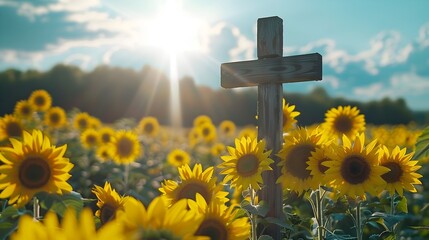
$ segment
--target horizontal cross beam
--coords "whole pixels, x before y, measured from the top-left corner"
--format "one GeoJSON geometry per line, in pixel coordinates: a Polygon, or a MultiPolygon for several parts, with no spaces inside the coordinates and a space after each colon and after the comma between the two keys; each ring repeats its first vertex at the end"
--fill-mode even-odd
{"type": "Polygon", "coordinates": [[[221,86],[224,88],[230,88],[252,86],[269,83],[285,83],[318,80],[322,80],[322,56],[318,53],[301,55],[271,58],[266,58],[257,60],[226,63],[221,64],[221,86]]]}

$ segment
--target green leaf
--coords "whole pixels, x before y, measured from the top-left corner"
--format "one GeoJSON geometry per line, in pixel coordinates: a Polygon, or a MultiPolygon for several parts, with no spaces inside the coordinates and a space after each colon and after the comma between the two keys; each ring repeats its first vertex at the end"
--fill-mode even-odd
{"type": "Polygon", "coordinates": [[[397,203],[396,208],[396,212],[399,213],[408,213],[407,201],[406,197],[401,197],[401,200],[397,203]]]}
{"type": "Polygon", "coordinates": [[[292,226],[291,225],[287,223],[283,220],[277,218],[271,217],[267,217],[263,219],[265,220],[265,221],[272,224],[275,224],[281,227],[288,229],[292,231],[294,230],[292,226]]]}
{"type": "Polygon", "coordinates": [[[429,126],[425,128],[422,133],[418,138],[416,142],[415,149],[414,159],[420,159],[424,158],[429,157],[429,126]]]}
{"type": "Polygon", "coordinates": [[[1,212],[1,219],[11,218],[12,217],[16,217],[20,215],[18,209],[16,209],[16,208],[12,206],[9,206],[1,212]]]}
{"type": "Polygon", "coordinates": [[[248,202],[248,201],[244,201],[241,203],[241,207],[250,213],[256,215],[263,217],[265,217],[269,210],[268,204],[265,203],[267,202],[261,201],[260,201],[258,205],[253,205],[248,202]]]}
{"type": "Polygon", "coordinates": [[[271,236],[267,235],[262,235],[257,239],[260,240],[274,240],[271,236]]]}
{"type": "Polygon", "coordinates": [[[49,210],[51,210],[62,216],[67,208],[73,208],[78,213],[80,213],[83,208],[83,200],[81,194],[76,192],[72,192],[68,194],[59,195],[55,194],[50,194],[45,192],[41,192],[36,195],[36,196],[39,201],[40,206],[44,209],[49,210]]]}
{"type": "Polygon", "coordinates": [[[17,226],[17,222],[13,223],[14,222],[3,222],[1,223],[0,224],[0,238],[3,239],[9,239],[11,233],[15,230],[17,226]]]}

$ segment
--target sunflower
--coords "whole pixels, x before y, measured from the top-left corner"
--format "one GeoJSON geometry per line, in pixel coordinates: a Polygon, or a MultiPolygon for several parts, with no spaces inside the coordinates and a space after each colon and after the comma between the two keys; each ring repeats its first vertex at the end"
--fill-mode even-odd
{"type": "Polygon", "coordinates": [[[107,161],[113,158],[110,155],[110,149],[108,145],[102,145],[98,147],[97,147],[96,151],[96,155],[97,159],[98,159],[103,162],[107,161]]]}
{"type": "Polygon", "coordinates": [[[182,199],[189,199],[196,200],[196,195],[197,193],[201,194],[204,198],[206,202],[210,203],[213,199],[217,199],[218,201],[225,202],[229,200],[226,197],[229,193],[221,190],[222,185],[217,185],[217,178],[213,176],[214,167],[210,167],[203,171],[201,164],[195,164],[192,171],[188,164],[178,167],[180,178],[180,182],[169,180],[164,180],[161,188],[158,189],[162,192],[171,203],[175,203],[182,199]]]}
{"type": "Polygon", "coordinates": [[[97,130],[90,128],[88,128],[81,133],[80,140],[82,144],[83,147],[84,145],[84,148],[89,149],[97,147],[100,143],[100,138],[99,133],[97,130]]]}
{"type": "Polygon", "coordinates": [[[54,128],[59,128],[63,126],[67,123],[66,114],[65,110],[63,108],[59,107],[53,107],[48,110],[47,111],[44,116],[44,123],[48,126],[54,128]]]}
{"type": "Polygon", "coordinates": [[[1,118],[0,119],[0,141],[8,138],[15,137],[22,137],[23,129],[22,123],[19,119],[12,115],[8,114],[1,118]]]}
{"type": "Polygon", "coordinates": [[[202,141],[202,138],[201,133],[198,128],[194,128],[196,127],[192,128],[188,134],[189,145],[192,147],[193,147],[202,141]]]}
{"type": "Polygon", "coordinates": [[[28,100],[29,102],[33,107],[36,111],[41,111],[43,112],[47,110],[51,107],[52,101],[52,99],[49,93],[45,90],[36,90],[32,92],[28,100]]]}
{"type": "MultiPolygon", "coordinates": [[[[313,152],[312,153],[307,162],[308,167],[306,169],[311,172],[310,173],[310,174],[316,182],[314,186],[319,185],[324,185],[329,184],[330,180],[326,178],[326,172],[328,168],[322,164],[327,161],[331,160],[328,156],[328,152],[329,152],[333,151],[329,144],[328,144],[323,147],[319,147],[313,152]]],[[[330,144],[334,144],[336,143],[332,143],[330,144]]]]}
{"type": "Polygon", "coordinates": [[[278,154],[281,159],[278,165],[281,167],[281,175],[276,182],[282,183],[283,188],[292,190],[299,194],[308,189],[314,189],[318,187],[318,184],[313,177],[310,170],[308,170],[310,158],[315,151],[319,148],[322,148],[330,142],[325,133],[318,128],[317,128],[310,132],[305,128],[297,128],[284,138],[284,143],[285,142],[278,154]]]}
{"type": "Polygon", "coordinates": [[[233,137],[235,134],[236,129],[236,125],[232,121],[228,120],[225,120],[221,122],[219,126],[219,129],[222,135],[229,137],[233,137]]]}
{"type": "Polygon", "coordinates": [[[23,119],[28,119],[32,118],[33,114],[35,111],[32,105],[26,100],[21,100],[17,102],[14,109],[14,115],[23,119]]]}
{"type": "Polygon", "coordinates": [[[406,154],[406,148],[401,149],[397,146],[390,152],[386,146],[384,146],[379,149],[381,156],[380,161],[380,165],[390,169],[390,171],[380,176],[386,181],[387,185],[385,188],[393,197],[395,191],[401,196],[403,196],[403,189],[407,190],[411,192],[415,192],[417,191],[413,184],[422,184],[418,178],[422,178],[422,175],[416,172],[422,166],[416,165],[419,161],[411,161],[413,156],[414,152],[406,154]]]}
{"type": "Polygon", "coordinates": [[[90,118],[90,126],[88,127],[95,129],[96,129],[100,128],[102,124],[101,120],[96,117],[92,116],[90,118]]]}
{"type": "Polygon", "coordinates": [[[204,123],[203,123],[197,127],[199,130],[203,140],[207,143],[210,143],[217,139],[216,132],[216,127],[210,122],[206,122],[204,123]]]}
{"type": "Polygon", "coordinates": [[[167,158],[167,162],[173,166],[178,167],[183,166],[181,165],[189,164],[190,162],[190,157],[188,153],[183,150],[179,149],[174,149],[168,154],[167,158]]]}
{"type": "Polygon", "coordinates": [[[93,217],[92,210],[89,208],[84,208],[79,215],[79,219],[74,209],[68,208],[65,212],[61,226],[55,212],[49,211],[45,216],[43,222],[36,221],[28,215],[22,215],[19,220],[17,231],[11,235],[11,239],[14,240],[24,239],[29,240],[52,239],[72,240],[79,239],[125,239],[122,235],[122,226],[117,222],[112,222],[104,225],[97,230],[95,224],[93,217]]]}
{"type": "Polygon", "coordinates": [[[109,127],[102,127],[102,128],[98,130],[99,136],[100,136],[100,140],[101,144],[108,144],[111,140],[113,137],[115,133],[115,130],[113,128],[109,127]]]}
{"type": "Polygon", "coordinates": [[[76,130],[82,131],[86,129],[91,127],[91,118],[92,118],[88,113],[84,112],[79,112],[81,113],[77,113],[74,118],[73,123],[74,126],[76,130]]]}
{"type": "Polygon", "coordinates": [[[64,157],[67,146],[56,147],[51,145],[49,138],[43,135],[41,131],[37,130],[33,130],[32,134],[24,131],[22,142],[12,138],[10,140],[12,147],[6,147],[0,148],[0,161],[4,163],[0,167],[0,187],[1,191],[0,198],[9,198],[9,204],[15,204],[19,207],[23,206],[30,201],[33,196],[39,192],[44,192],[60,194],[72,191],[71,185],[66,182],[71,176],[68,172],[73,168],[73,164],[69,162],[69,159],[64,157]]]}
{"type": "Polygon", "coordinates": [[[224,240],[232,239],[237,240],[242,240],[249,239],[250,235],[250,225],[248,217],[241,217],[237,218],[238,209],[234,205],[227,207],[221,202],[217,201],[213,201],[210,203],[206,203],[204,198],[200,195],[197,195],[197,202],[200,210],[204,216],[203,220],[199,226],[195,234],[197,236],[206,236],[211,238],[209,239],[224,240]]]}
{"type": "Polygon", "coordinates": [[[357,135],[353,145],[349,138],[345,135],[343,135],[342,142],[343,146],[332,145],[333,149],[332,153],[328,156],[331,160],[323,162],[323,165],[329,168],[325,173],[327,178],[333,180],[333,185],[343,194],[352,197],[360,197],[365,198],[365,192],[376,196],[386,184],[385,180],[383,180],[382,175],[388,172],[388,168],[379,165],[379,159],[376,152],[377,139],[365,146],[365,134],[363,133],[357,135]]]}
{"type": "Polygon", "coordinates": [[[211,153],[212,155],[217,157],[218,156],[224,152],[226,148],[224,144],[220,143],[215,143],[217,144],[213,144],[213,146],[211,148],[211,153]]]}
{"type": "Polygon", "coordinates": [[[321,125],[326,129],[332,134],[333,134],[339,138],[341,138],[344,133],[349,139],[353,140],[357,133],[363,132],[365,129],[365,119],[363,114],[359,114],[360,111],[355,107],[347,106],[343,107],[342,105],[337,108],[331,108],[325,115],[325,122],[321,125]]]}
{"type": "Polygon", "coordinates": [[[206,239],[208,238],[197,237],[193,236],[201,222],[203,217],[198,210],[194,201],[183,199],[169,207],[169,203],[164,196],[160,196],[153,199],[150,203],[147,210],[141,202],[133,198],[127,201],[124,206],[124,210],[118,212],[118,219],[124,224],[124,234],[127,239],[156,239],[173,240],[180,239],[195,240],[206,239]],[[191,202],[193,202],[192,207],[189,207],[191,202]]]}
{"type": "Polygon", "coordinates": [[[109,144],[110,151],[110,155],[115,162],[119,164],[128,164],[135,161],[143,152],[143,150],[139,142],[136,134],[132,131],[120,130],[114,136],[112,140],[109,144]]]}
{"type": "Polygon", "coordinates": [[[257,129],[255,126],[247,126],[240,131],[238,135],[239,135],[238,138],[240,138],[240,139],[244,137],[246,138],[248,137],[254,139],[252,138],[257,138],[258,134],[257,129]]]}
{"type": "Polygon", "coordinates": [[[235,139],[235,148],[227,146],[227,149],[230,155],[221,156],[221,158],[224,162],[217,166],[223,169],[220,173],[226,175],[224,179],[224,183],[231,181],[231,187],[237,187],[241,186],[244,190],[250,187],[257,190],[261,188],[259,183],[262,183],[262,177],[261,175],[263,171],[272,170],[270,164],[274,162],[273,160],[269,158],[271,151],[265,151],[265,141],[263,140],[257,142],[257,138],[243,138],[239,139],[235,139]]]}
{"type": "Polygon", "coordinates": [[[104,224],[112,220],[116,217],[116,212],[119,210],[123,210],[125,202],[131,197],[119,196],[115,189],[112,189],[109,182],[105,182],[104,187],[99,186],[95,185],[92,191],[97,197],[97,207],[100,208],[96,211],[95,216],[99,217],[102,224],[104,224]]]}
{"type": "Polygon", "coordinates": [[[203,124],[208,123],[212,123],[211,118],[206,115],[201,115],[197,117],[196,117],[193,122],[193,126],[195,127],[199,127],[203,124]]]}
{"type": "Polygon", "coordinates": [[[158,122],[157,118],[153,117],[144,117],[144,118],[140,120],[138,127],[139,131],[144,135],[152,137],[156,137],[157,136],[159,132],[160,126],[158,122]]]}
{"type": "Polygon", "coordinates": [[[283,132],[286,132],[293,128],[297,121],[295,118],[300,115],[300,112],[294,111],[295,109],[295,105],[291,105],[287,104],[286,103],[285,99],[283,98],[283,121],[283,132]]]}

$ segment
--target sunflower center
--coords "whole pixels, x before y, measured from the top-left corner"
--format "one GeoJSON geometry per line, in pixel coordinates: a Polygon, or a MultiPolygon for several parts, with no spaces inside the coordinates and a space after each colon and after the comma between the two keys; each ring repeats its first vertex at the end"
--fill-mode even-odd
{"type": "Polygon", "coordinates": [[[97,141],[97,139],[94,135],[90,135],[86,137],[86,140],[89,145],[95,145],[97,141]]]}
{"type": "Polygon", "coordinates": [[[211,238],[209,239],[224,240],[228,239],[228,232],[226,228],[225,224],[216,219],[205,219],[200,225],[198,229],[195,234],[197,236],[207,236],[211,238]]]}
{"type": "Polygon", "coordinates": [[[398,163],[394,162],[388,162],[382,165],[385,167],[386,167],[390,169],[390,171],[386,173],[381,176],[387,183],[392,183],[400,181],[400,179],[403,173],[403,171],[401,167],[398,163]]]}
{"type": "Polygon", "coordinates": [[[111,138],[110,134],[103,134],[102,133],[101,138],[104,143],[106,143],[110,142],[110,136],[111,138]]]}
{"type": "Polygon", "coordinates": [[[229,133],[231,129],[229,128],[231,127],[228,126],[224,127],[224,131],[225,133],[229,133]]]}
{"type": "Polygon", "coordinates": [[[20,124],[17,122],[11,122],[7,124],[6,129],[7,135],[10,137],[18,137],[22,136],[22,131],[23,131],[20,124]]]}
{"type": "Polygon", "coordinates": [[[210,133],[210,129],[208,128],[203,128],[202,133],[203,136],[208,136],[210,133]]]}
{"type": "Polygon", "coordinates": [[[148,134],[152,133],[154,129],[154,128],[153,124],[152,124],[148,123],[150,124],[145,124],[144,127],[144,132],[148,134]]]}
{"type": "Polygon", "coordinates": [[[128,156],[132,154],[133,147],[133,143],[129,139],[125,138],[120,138],[117,144],[118,150],[118,152],[120,156],[128,156]]]}
{"type": "Polygon", "coordinates": [[[303,180],[308,178],[309,176],[310,178],[311,171],[306,169],[308,166],[307,162],[311,156],[311,152],[315,150],[314,146],[310,144],[303,144],[301,145],[297,145],[293,147],[292,148],[286,158],[286,162],[285,166],[288,172],[290,172],[293,176],[303,180]]]}
{"type": "Polygon", "coordinates": [[[22,106],[21,113],[22,114],[25,116],[27,116],[31,114],[31,107],[27,106],[24,106],[23,108],[22,106]]]}
{"type": "Polygon", "coordinates": [[[343,133],[347,133],[352,129],[353,123],[349,116],[343,115],[339,115],[335,120],[334,124],[334,128],[339,132],[343,133]]]}
{"type": "Polygon", "coordinates": [[[208,204],[211,200],[211,195],[206,183],[200,182],[191,182],[187,183],[181,183],[185,185],[178,191],[177,198],[176,200],[185,199],[191,199],[196,200],[196,195],[197,193],[201,194],[208,204]]]}
{"type": "Polygon", "coordinates": [[[80,119],[78,122],[79,127],[82,129],[83,129],[87,128],[88,124],[88,121],[85,119],[80,119]]]}
{"type": "Polygon", "coordinates": [[[341,167],[341,174],[344,180],[352,184],[358,184],[362,183],[368,179],[370,175],[370,170],[371,172],[370,166],[365,159],[360,156],[351,155],[353,156],[348,156],[344,161],[341,167]]]}
{"type": "Polygon", "coordinates": [[[52,123],[56,124],[60,122],[60,118],[59,114],[55,113],[53,113],[49,115],[49,118],[52,123]]]}
{"type": "Polygon", "coordinates": [[[329,168],[329,167],[323,165],[323,162],[330,160],[326,158],[324,158],[318,162],[318,170],[322,173],[324,174],[329,168]]]}
{"type": "Polygon", "coordinates": [[[37,96],[34,100],[35,104],[38,106],[44,106],[46,102],[45,98],[42,96],[37,96]]]}
{"type": "Polygon", "coordinates": [[[238,160],[236,166],[237,173],[241,176],[242,176],[246,177],[251,176],[258,172],[259,166],[259,159],[253,154],[248,154],[241,156],[238,160]]]}
{"type": "Polygon", "coordinates": [[[51,177],[51,170],[49,164],[43,158],[39,157],[29,157],[24,159],[19,169],[19,179],[22,185],[30,189],[35,189],[40,188],[46,185],[51,177]]]}
{"type": "Polygon", "coordinates": [[[181,163],[182,161],[183,163],[184,157],[182,155],[178,154],[176,156],[175,154],[175,159],[176,161],[181,163]]]}
{"type": "Polygon", "coordinates": [[[102,224],[104,224],[113,219],[114,219],[116,210],[117,208],[109,204],[104,204],[100,209],[100,220],[102,224]]]}

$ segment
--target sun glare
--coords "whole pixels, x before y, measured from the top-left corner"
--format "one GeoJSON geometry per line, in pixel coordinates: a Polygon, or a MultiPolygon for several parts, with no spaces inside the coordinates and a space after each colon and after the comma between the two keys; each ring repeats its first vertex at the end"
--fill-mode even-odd
{"type": "Polygon", "coordinates": [[[201,47],[200,46],[198,34],[199,25],[200,21],[194,17],[183,11],[181,0],[167,0],[166,4],[158,15],[153,20],[149,28],[150,44],[170,53],[182,53],[186,51],[199,51],[201,47]]]}

